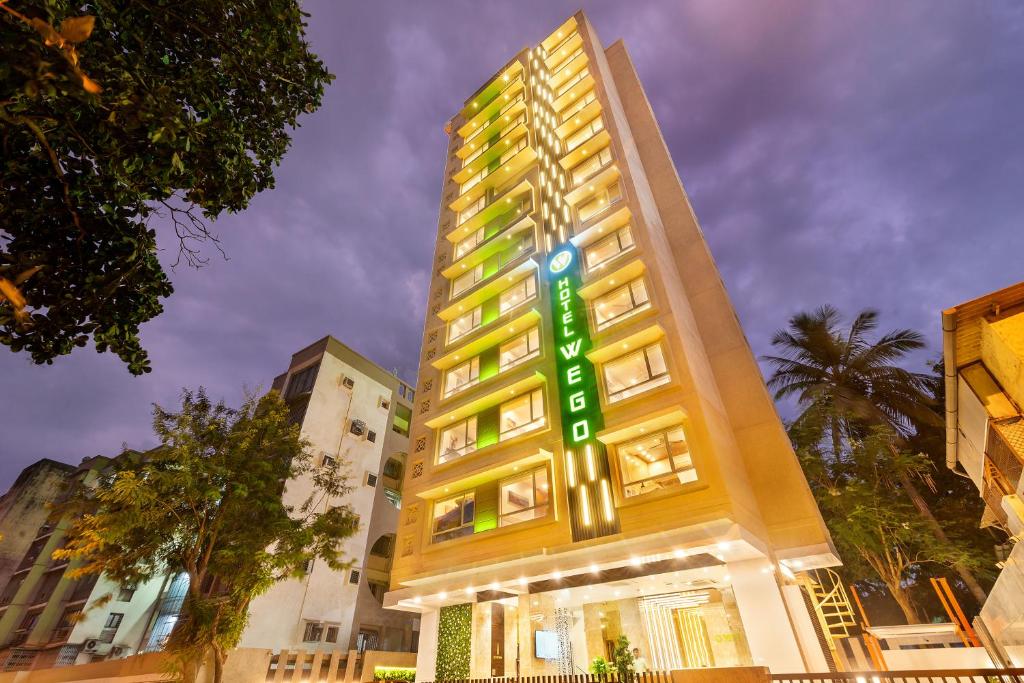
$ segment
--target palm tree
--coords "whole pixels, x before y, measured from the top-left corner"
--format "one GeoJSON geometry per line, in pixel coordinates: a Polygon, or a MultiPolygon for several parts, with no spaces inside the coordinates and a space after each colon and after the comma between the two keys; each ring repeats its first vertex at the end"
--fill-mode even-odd
{"type": "MultiPolygon", "coordinates": [[[[941,421],[927,392],[930,379],[927,374],[911,372],[897,365],[908,353],[925,347],[923,337],[916,331],[905,329],[890,331],[872,342],[868,337],[878,326],[878,312],[870,309],[859,312],[848,330],[841,330],[842,317],[835,308],[825,305],[809,313],[803,312],[791,317],[788,329],[776,331],[771,343],[781,354],[762,358],[775,368],[768,385],[777,400],[795,397],[802,410],[793,425],[799,428],[817,427],[830,438],[834,461],[842,462],[845,444],[862,437],[872,425],[885,425],[892,429],[901,441],[915,433],[915,425],[938,425],[941,421]]],[[[906,470],[898,467],[894,477],[926,522],[936,539],[948,544],[948,538],[906,470]]],[[[954,567],[980,605],[986,594],[971,572],[961,564],[954,567]]],[[[891,449],[895,458],[898,447],[893,443],[891,449]]]]}
{"type": "Polygon", "coordinates": [[[771,344],[781,350],[782,355],[763,357],[775,370],[767,385],[775,392],[776,401],[795,396],[803,409],[796,424],[817,424],[829,433],[835,460],[843,460],[843,442],[867,424],[886,424],[902,437],[913,433],[913,424],[934,422],[938,419],[925,392],[930,376],[908,371],[894,364],[908,353],[925,347],[920,333],[907,329],[891,331],[872,343],[866,336],[877,327],[878,312],[871,310],[861,311],[847,331],[840,330],[841,316],[835,308],[825,305],[810,313],[800,313],[791,318],[788,329],[776,331],[771,344]]]}

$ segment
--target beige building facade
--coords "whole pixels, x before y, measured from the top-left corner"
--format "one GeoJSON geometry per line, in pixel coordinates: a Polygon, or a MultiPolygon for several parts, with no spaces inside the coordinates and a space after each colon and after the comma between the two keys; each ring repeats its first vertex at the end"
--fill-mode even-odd
{"type": "Polygon", "coordinates": [[[421,614],[417,680],[581,673],[625,636],[654,670],[766,664],[776,671],[825,670],[827,663],[793,572],[839,564],[834,549],[712,259],[624,44],[603,47],[583,13],[577,13],[541,42],[517,54],[471,97],[447,126],[450,138],[411,436],[412,445],[387,607],[421,614]]]}
{"type": "Polygon", "coordinates": [[[946,443],[947,465],[952,468],[960,467],[977,487],[985,503],[982,525],[1003,528],[1014,545],[1002,563],[1002,570],[981,611],[979,629],[993,654],[1007,664],[1024,668],[1024,545],[1018,542],[1024,535],[1024,476],[1024,329],[1024,286],[1022,282],[946,310],[942,313],[946,403],[946,443]]]}
{"type": "MultiPolygon", "coordinates": [[[[251,603],[248,625],[238,647],[304,651],[365,650],[413,651],[417,640],[418,617],[382,608],[384,594],[389,583],[407,454],[413,388],[332,337],[327,337],[294,354],[287,371],[274,379],[273,388],[282,393],[320,465],[339,463],[348,468],[352,491],[344,500],[323,500],[321,506],[349,503],[360,517],[359,531],[346,541],[344,554],[353,564],[348,570],[334,570],[322,562],[314,562],[305,579],[281,581],[251,603]]],[[[287,482],[283,498],[288,504],[301,505],[313,488],[310,480],[298,479],[287,482]]]]}

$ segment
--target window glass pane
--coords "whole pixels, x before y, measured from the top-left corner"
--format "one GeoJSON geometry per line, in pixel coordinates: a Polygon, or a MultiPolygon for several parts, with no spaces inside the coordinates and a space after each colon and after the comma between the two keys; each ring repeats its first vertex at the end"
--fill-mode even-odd
{"type": "Polygon", "coordinates": [[[649,492],[680,484],[697,480],[682,427],[675,427],[666,431],[644,437],[621,445],[617,447],[618,457],[624,491],[627,497],[649,492]]]}
{"type": "Polygon", "coordinates": [[[444,463],[476,450],[477,424],[476,415],[443,429],[440,436],[440,450],[438,461],[444,463]]]}
{"type": "Polygon", "coordinates": [[[514,399],[502,405],[500,409],[500,439],[506,439],[537,428],[543,425],[545,421],[543,409],[543,393],[540,389],[514,399]]]}
{"type": "Polygon", "coordinates": [[[470,288],[481,280],[483,275],[483,265],[479,264],[454,280],[453,279],[451,295],[453,297],[457,296],[470,288]]]}
{"type": "Polygon", "coordinates": [[[499,300],[499,310],[502,314],[512,309],[525,301],[534,297],[536,293],[535,277],[531,276],[526,278],[510,288],[501,293],[499,300]]]}
{"type": "Polygon", "coordinates": [[[470,251],[483,240],[484,230],[481,228],[462,240],[456,245],[455,254],[456,259],[460,258],[470,251]]]}
{"type": "Polygon", "coordinates": [[[433,516],[433,532],[435,541],[445,540],[472,533],[474,516],[474,494],[470,492],[444,500],[435,502],[433,516]]]}
{"type": "Polygon", "coordinates": [[[652,389],[669,381],[663,353],[660,344],[654,344],[641,350],[608,362],[604,366],[603,371],[608,400],[612,402],[652,389]]]}
{"type": "Polygon", "coordinates": [[[506,370],[525,360],[538,354],[539,346],[539,332],[537,328],[533,328],[532,330],[501,345],[499,349],[499,361],[501,370],[506,370]]]}
{"type": "Polygon", "coordinates": [[[446,396],[477,382],[479,375],[479,357],[474,358],[448,371],[445,384],[445,392],[446,396]]]}
{"type": "Polygon", "coordinates": [[[665,362],[661,346],[659,345],[654,345],[649,347],[645,350],[647,354],[651,377],[655,377],[663,374],[667,372],[667,368],[665,362]]]}
{"type": "Polygon", "coordinates": [[[449,342],[459,338],[470,332],[480,325],[481,311],[478,307],[451,321],[449,329],[449,342]]]}
{"type": "Polygon", "coordinates": [[[526,521],[547,515],[548,489],[547,473],[546,468],[541,468],[529,473],[504,481],[501,486],[500,497],[500,506],[501,526],[526,521]]]}
{"type": "Polygon", "coordinates": [[[620,253],[633,246],[633,241],[630,226],[625,227],[585,248],[586,269],[592,269],[616,256],[620,253]]]}

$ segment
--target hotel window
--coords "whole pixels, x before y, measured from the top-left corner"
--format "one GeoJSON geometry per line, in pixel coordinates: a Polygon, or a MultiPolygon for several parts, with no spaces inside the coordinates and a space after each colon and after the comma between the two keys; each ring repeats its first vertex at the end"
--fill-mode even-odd
{"type": "Polygon", "coordinates": [[[500,486],[500,526],[506,526],[547,516],[548,512],[549,488],[547,468],[541,467],[525,474],[504,480],[500,486]]]}
{"type": "Polygon", "coordinates": [[[439,542],[471,534],[473,533],[474,513],[475,509],[473,492],[469,492],[446,499],[437,501],[433,509],[432,542],[439,542]]]}
{"type": "Polygon", "coordinates": [[[463,274],[453,280],[451,288],[451,298],[455,298],[472,287],[483,279],[483,264],[481,263],[468,270],[463,274]]]}
{"type": "Polygon", "coordinates": [[[447,371],[445,381],[445,398],[461,390],[477,383],[479,379],[479,357],[475,357],[447,371]]]}
{"type": "Polygon", "coordinates": [[[476,450],[477,438],[477,419],[475,415],[442,429],[440,435],[440,451],[438,459],[439,464],[448,462],[476,450]]]}
{"type": "Polygon", "coordinates": [[[319,368],[319,363],[318,363],[293,374],[290,379],[285,394],[285,398],[289,399],[304,393],[310,392],[314,386],[319,368]]]}
{"type": "Polygon", "coordinates": [[[499,440],[505,440],[542,427],[545,423],[543,393],[542,389],[537,389],[501,405],[499,414],[500,428],[499,440]]]}
{"type": "Polygon", "coordinates": [[[468,207],[464,209],[459,213],[458,222],[460,225],[480,212],[487,204],[487,197],[483,196],[478,200],[468,207]]]}
{"type": "Polygon", "coordinates": [[[577,211],[579,218],[579,222],[582,224],[587,222],[621,200],[622,194],[620,183],[616,182],[602,189],[593,197],[579,207],[577,211]]]}
{"type": "Polygon", "coordinates": [[[625,496],[630,497],[698,480],[682,426],[677,426],[617,446],[616,448],[625,496]]]}
{"type": "Polygon", "coordinates": [[[477,307],[453,320],[449,323],[448,340],[448,344],[456,340],[475,330],[481,326],[481,307],[477,307]]]}
{"type": "Polygon", "coordinates": [[[575,101],[560,113],[560,124],[567,121],[588,105],[596,100],[595,92],[592,88],[587,94],[575,101]]]}
{"type": "Polygon", "coordinates": [[[307,621],[305,625],[303,637],[303,642],[320,642],[323,634],[323,624],[319,622],[315,622],[307,621]]]}
{"type": "Polygon", "coordinates": [[[656,343],[605,363],[603,369],[604,380],[609,404],[625,399],[669,382],[669,375],[660,343],[656,343]]]}
{"type": "Polygon", "coordinates": [[[499,371],[504,371],[539,355],[539,329],[535,327],[526,333],[506,342],[499,347],[499,371]]]}
{"type": "Polygon", "coordinates": [[[589,157],[573,168],[570,172],[574,185],[578,185],[597,173],[605,166],[611,162],[611,155],[610,146],[606,146],[599,152],[589,157]]]}
{"type": "Polygon", "coordinates": [[[535,278],[531,275],[504,291],[499,296],[499,313],[503,314],[536,296],[536,285],[535,278]]]}
{"type": "Polygon", "coordinates": [[[557,88],[554,94],[555,99],[559,98],[579,82],[590,75],[589,67],[584,67],[581,71],[557,88]]]}
{"type": "Polygon", "coordinates": [[[650,307],[649,299],[644,280],[640,277],[595,299],[594,304],[594,313],[597,330],[602,330],[626,318],[650,307]]]}
{"type": "Polygon", "coordinates": [[[566,139],[566,152],[571,151],[585,142],[604,128],[602,117],[598,116],[578,131],[566,139]]]}
{"type": "Polygon", "coordinates": [[[620,254],[631,249],[635,246],[630,226],[627,225],[617,230],[612,234],[584,248],[584,260],[588,272],[600,267],[620,254]]]}
{"type": "Polygon", "coordinates": [[[518,259],[525,254],[532,252],[535,245],[533,231],[527,231],[523,234],[504,251],[499,254],[498,269],[502,269],[510,263],[518,259]]]}
{"type": "Polygon", "coordinates": [[[480,228],[468,236],[459,241],[455,247],[455,258],[458,259],[471,251],[484,240],[484,229],[480,228]]]}

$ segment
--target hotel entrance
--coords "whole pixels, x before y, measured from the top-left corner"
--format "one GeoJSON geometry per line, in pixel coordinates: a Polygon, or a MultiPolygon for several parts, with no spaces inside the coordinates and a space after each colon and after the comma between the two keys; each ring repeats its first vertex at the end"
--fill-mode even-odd
{"type": "MultiPolygon", "coordinates": [[[[524,595],[504,601],[503,612],[507,623],[509,614],[517,614],[518,643],[508,642],[510,652],[519,651],[519,675],[571,675],[591,672],[603,660],[614,671],[615,650],[622,636],[626,638],[630,652],[636,647],[648,671],[668,671],[676,669],[745,666],[753,663],[734,595],[723,567],[710,567],[524,595]]],[[[509,666],[504,675],[516,675],[515,667],[509,666]]],[[[484,604],[477,607],[490,611],[484,604]]]]}

